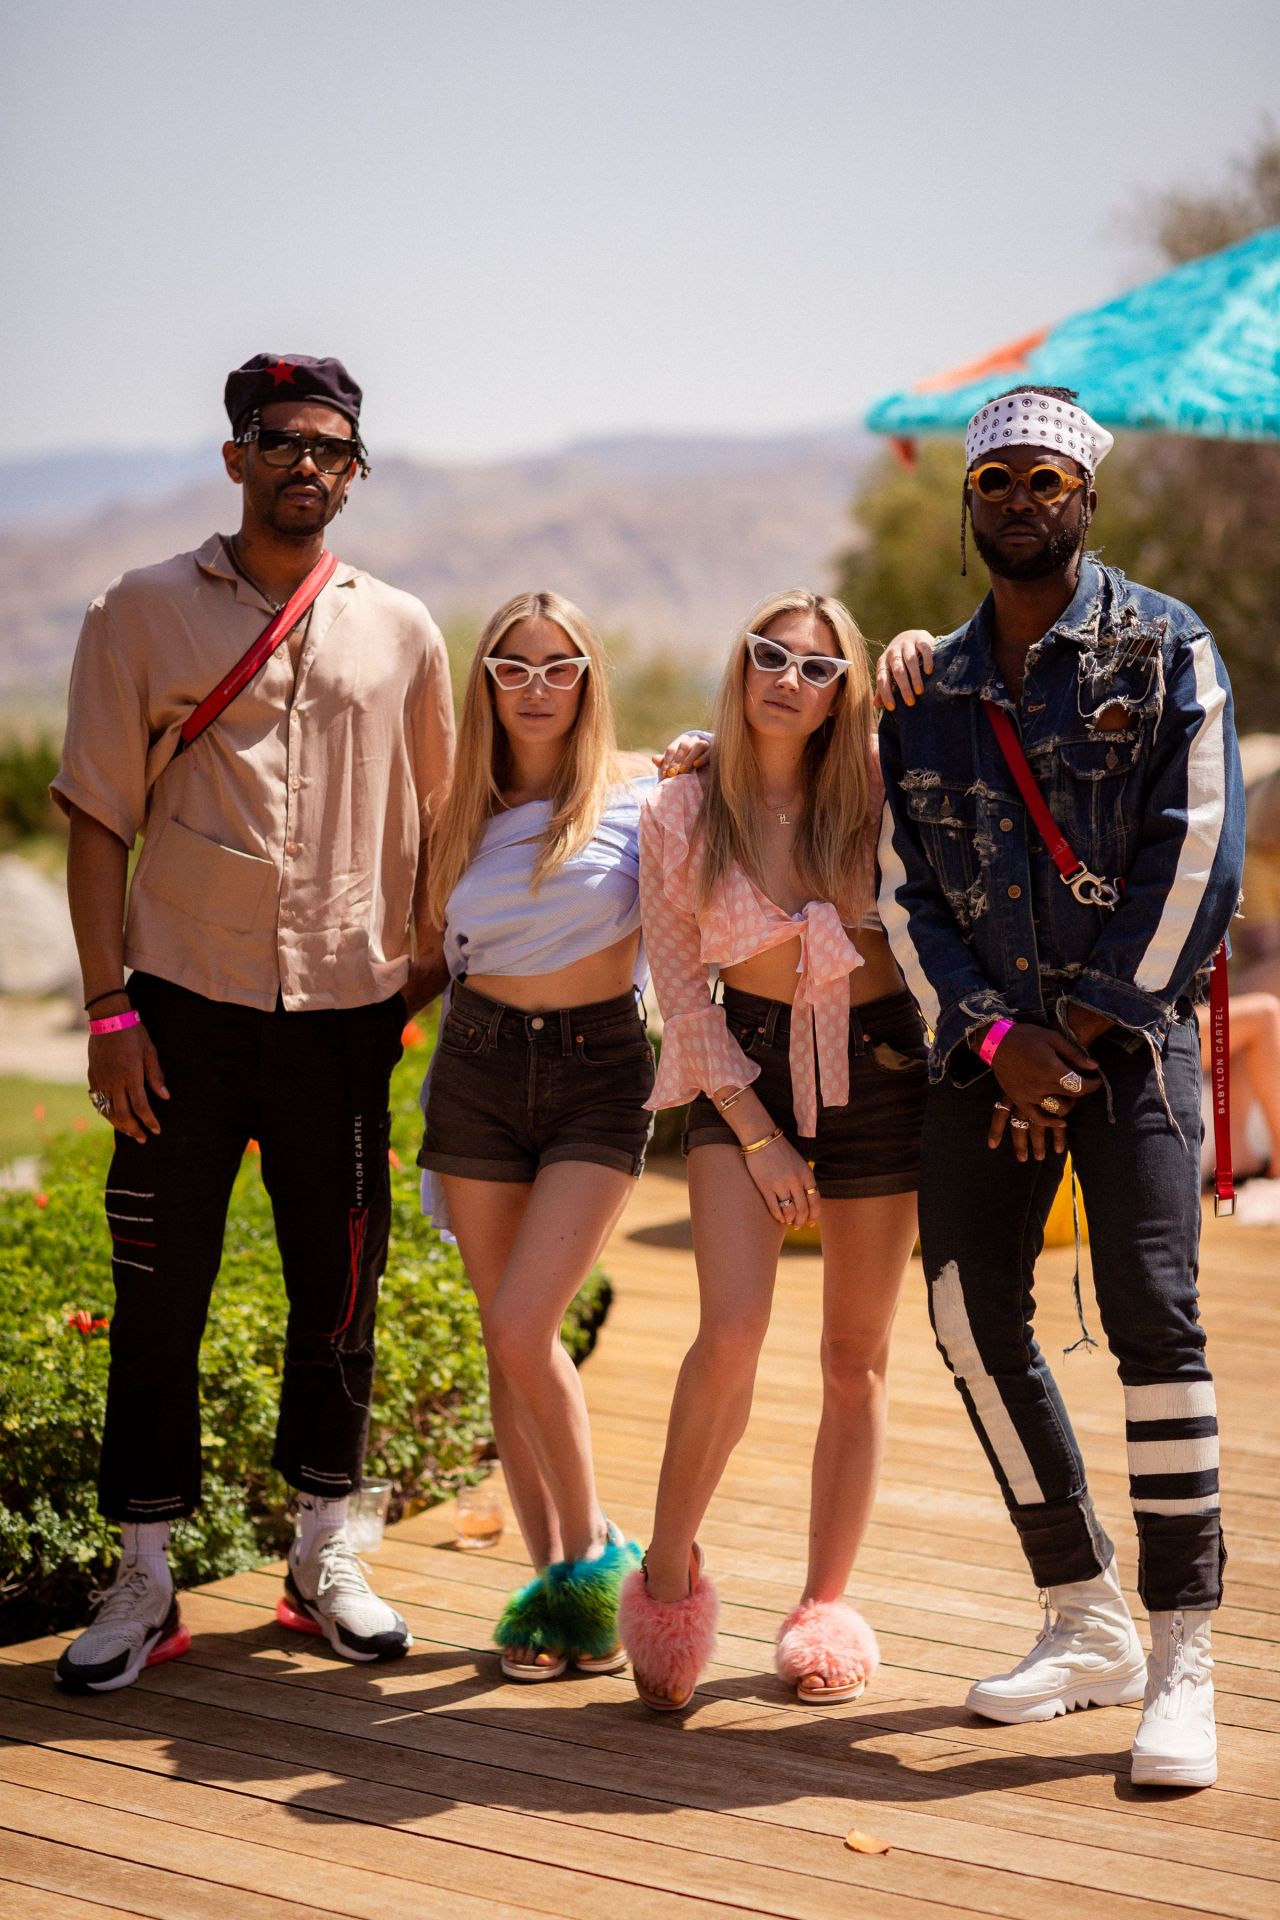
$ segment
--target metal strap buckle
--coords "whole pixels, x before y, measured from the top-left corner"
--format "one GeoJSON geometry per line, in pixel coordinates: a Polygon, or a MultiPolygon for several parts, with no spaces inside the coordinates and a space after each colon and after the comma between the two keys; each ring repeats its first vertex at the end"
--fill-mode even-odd
{"type": "Polygon", "coordinates": [[[1118,904],[1120,896],[1116,885],[1095,875],[1082,864],[1074,873],[1061,875],[1064,884],[1069,886],[1075,898],[1083,904],[1093,905],[1105,910],[1113,910],[1118,904]]]}
{"type": "Polygon", "coordinates": [[[1233,1217],[1236,1211],[1236,1194],[1226,1195],[1226,1196],[1215,1194],[1214,1199],[1214,1209],[1215,1217],[1233,1217]]]}

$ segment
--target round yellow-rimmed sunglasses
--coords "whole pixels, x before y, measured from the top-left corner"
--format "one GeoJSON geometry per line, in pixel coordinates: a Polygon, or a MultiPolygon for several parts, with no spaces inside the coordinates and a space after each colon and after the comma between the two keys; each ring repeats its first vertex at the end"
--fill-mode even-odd
{"type": "Polygon", "coordinates": [[[967,477],[967,486],[988,502],[998,503],[1008,499],[1019,483],[1025,485],[1029,497],[1037,504],[1053,505],[1069,493],[1082,488],[1087,484],[1084,478],[1066,473],[1051,462],[1038,463],[1028,470],[1016,471],[1003,461],[990,460],[972,469],[967,477]]]}

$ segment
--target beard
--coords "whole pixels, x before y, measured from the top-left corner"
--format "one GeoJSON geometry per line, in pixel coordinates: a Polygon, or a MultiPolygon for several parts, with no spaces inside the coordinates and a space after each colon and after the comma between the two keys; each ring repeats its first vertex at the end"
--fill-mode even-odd
{"type": "Polygon", "coordinates": [[[1029,582],[1043,579],[1064,571],[1075,556],[1082,543],[1082,529],[1061,529],[1046,537],[1038,547],[1014,556],[1004,554],[998,541],[982,534],[975,525],[972,530],[974,543],[989,573],[1013,582],[1029,582]]]}

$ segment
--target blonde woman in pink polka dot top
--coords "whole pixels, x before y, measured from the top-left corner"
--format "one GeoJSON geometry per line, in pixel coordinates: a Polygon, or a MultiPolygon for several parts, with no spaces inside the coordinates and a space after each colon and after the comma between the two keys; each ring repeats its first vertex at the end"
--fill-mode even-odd
{"type": "Polygon", "coordinates": [[[874,913],[874,853],[883,798],[874,739],[870,676],[862,637],[846,608],[832,599],[794,590],[758,606],[734,643],[719,693],[713,749],[705,769],[663,783],[641,814],[641,894],[645,943],[665,1024],[654,1108],[691,1102],[684,1139],[701,1303],[700,1328],[679,1372],[646,1564],[625,1583],[618,1620],[642,1699],[659,1711],[687,1706],[713,1645],[717,1602],[695,1535],[746,1420],[786,1231],[821,1219],[823,1251],[822,1410],[813,1463],[808,1568],[801,1600],[778,1629],[777,1668],[807,1702],[834,1703],[860,1694],[879,1659],[871,1627],[842,1599],[873,1503],[885,1430],[887,1353],[902,1276],[914,1239],[920,1124],[926,1076],[924,1030],[874,913]],[[712,999],[712,972],[723,982],[723,1004],[712,999]]]}

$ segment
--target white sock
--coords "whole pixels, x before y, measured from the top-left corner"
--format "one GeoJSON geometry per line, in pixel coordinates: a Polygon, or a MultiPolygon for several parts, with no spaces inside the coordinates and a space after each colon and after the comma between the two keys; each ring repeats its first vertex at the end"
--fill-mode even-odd
{"type": "Polygon", "coordinates": [[[143,1566],[158,1585],[171,1591],[173,1586],[172,1575],[166,1558],[170,1537],[170,1524],[167,1520],[148,1523],[122,1523],[121,1530],[123,1557],[127,1560],[135,1560],[143,1566]]]}
{"type": "Polygon", "coordinates": [[[340,1531],[347,1522],[348,1497],[328,1498],[301,1493],[298,1499],[296,1535],[300,1555],[306,1557],[321,1536],[340,1531]]]}

